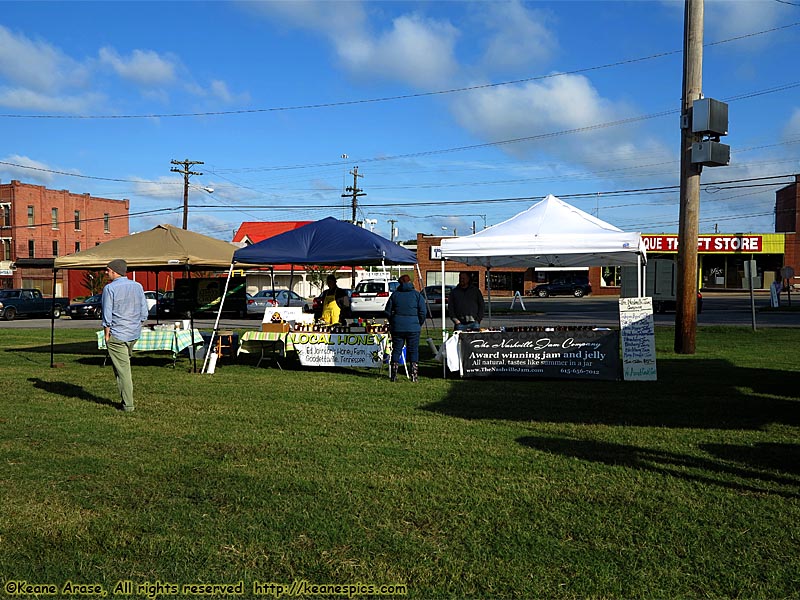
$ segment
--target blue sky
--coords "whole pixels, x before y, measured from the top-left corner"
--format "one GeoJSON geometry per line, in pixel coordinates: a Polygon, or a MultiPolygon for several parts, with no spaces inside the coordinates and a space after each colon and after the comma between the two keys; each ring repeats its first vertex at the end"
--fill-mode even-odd
{"type": "MultiPolygon", "coordinates": [[[[242,221],[307,220],[350,217],[350,201],[341,197],[356,164],[361,175],[358,219],[373,221],[373,230],[389,238],[392,219],[400,240],[413,239],[417,232],[462,235],[509,218],[551,193],[627,231],[677,232],[679,192],[644,193],[637,190],[677,185],[684,2],[509,2],[4,2],[0,23],[0,177],[131,201],[131,232],[182,221],[183,177],[170,171],[172,160],[204,161],[191,179],[189,229],[227,240],[242,221]]],[[[731,167],[704,169],[703,184],[800,173],[800,0],[705,1],[704,95],[729,102],[731,167]]],[[[774,191],[789,178],[713,186],[701,195],[700,232],[768,232],[774,229],[774,191]]]]}

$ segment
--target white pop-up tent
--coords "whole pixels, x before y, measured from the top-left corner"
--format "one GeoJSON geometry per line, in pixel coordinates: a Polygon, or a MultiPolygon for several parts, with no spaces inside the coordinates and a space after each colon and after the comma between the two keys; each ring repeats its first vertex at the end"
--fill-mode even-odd
{"type": "MultiPolygon", "coordinates": [[[[441,243],[442,267],[442,282],[444,282],[444,260],[453,260],[469,265],[482,266],[488,269],[499,267],[583,267],[612,265],[619,266],[637,266],[639,295],[642,295],[642,268],[646,261],[646,252],[640,233],[625,232],[551,195],[542,200],[514,217],[469,236],[443,239],[441,243]]],[[[491,303],[489,315],[491,321],[491,303]]]]}

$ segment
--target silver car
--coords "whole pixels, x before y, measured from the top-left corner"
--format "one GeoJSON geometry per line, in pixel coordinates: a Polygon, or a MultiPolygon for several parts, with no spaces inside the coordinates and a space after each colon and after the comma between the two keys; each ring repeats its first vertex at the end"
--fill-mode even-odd
{"type": "Polygon", "coordinates": [[[256,297],[248,293],[246,296],[247,310],[247,317],[257,317],[262,318],[268,308],[273,308],[274,306],[267,297],[256,297]]]}
{"type": "Polygon", "coordinates": [[[302,308],[304,312],[311,312],[311,306],[308,300],[304,298],[295,292],[287,289],[266,289],[258,292],[252,297],[255,299],[263,299],[267,301],[271,307],[298,307],[302,308]]]}

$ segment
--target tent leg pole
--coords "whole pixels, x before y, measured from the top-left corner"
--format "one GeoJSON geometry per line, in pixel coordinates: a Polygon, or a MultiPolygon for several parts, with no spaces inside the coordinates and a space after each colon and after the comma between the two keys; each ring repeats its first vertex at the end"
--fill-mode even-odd
{"type": "MultiPolygon", "coordinates": [[[[442,339],[441,343],[443,347],[445,343],[445,320],[446,316],[445,287],[445,260],[441,260],[441,279],[442,309],[442,314],[441,329],[442,339]]],[[[442,356],[443,372],[443,378],[447,379],[447,361],[445,355],[442,356]]]]}
{"type": "Polygon", "coordinates": [[[233,269],[234,263],[232,262],[229,269],[222,296],[220,300],[220,304],[209,344],[209,349],[204,358],[203,373],[205,373],[213,345],[214,340],[217,335],[219,327],[219,323],[224,304],[225,298],[226,298],[233,269]]]}
{"type": "Polygon", "coordinates": [[[488,298],[488,300],[489,328],[493,327],[492,313],[491,292],[491,288],[490,267],[487,267],[486,274],[486,279],[488,298]]]}
{"type": "Polygon", "coordinates": [[[54,312],[55,306],[56,288],[57,278],[56,280],[57,269],[53,269],[53,287],[52,294],[53,292],[51,307],[51,333],[50,356],[50,367],[53,368],[54,366],[54,325],[55,321],[54,312]]]}

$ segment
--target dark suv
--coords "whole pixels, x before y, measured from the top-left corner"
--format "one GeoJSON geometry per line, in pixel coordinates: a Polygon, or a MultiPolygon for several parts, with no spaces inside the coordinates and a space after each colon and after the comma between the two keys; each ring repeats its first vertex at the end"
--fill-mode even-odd
{"type": "Polygon", "coordinates": [[[544,298],[557,295],[571,295],[575,297],[582,297],[592,293],[592,288],[587,276],[566,276],[554,279],[552,282],[536,286],[532,291],[532,295],[544,298]]]}

